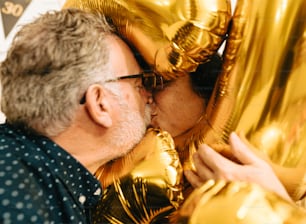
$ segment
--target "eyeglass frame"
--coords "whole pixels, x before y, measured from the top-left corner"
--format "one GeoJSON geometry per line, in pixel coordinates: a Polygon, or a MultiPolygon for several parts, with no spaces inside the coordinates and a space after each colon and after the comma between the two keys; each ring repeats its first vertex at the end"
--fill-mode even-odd
{"type": "MultiPolygon", "coordinates": [[[[117,77],[118,78],[111,79],[104,81],[104,83],[113,82],[126,79],[139,78],[143,79],[142,80],[142,84],[146,90],[151,91],[157,87],[158,84],[160,87],[160,89],[163,89],[163,85],[164,81],[163,77],[160,75],[159,75],[153,71],[149,70],[146,70],[140,73],[123,76],[117,77]],[[146,86],[144,78],[154,78],[153,85],[149,86],[146,86]],[[158,81],[157,81],[159,78],[159,84],[158,81]]],[[[84,104],[86,101],[86,91],[85,93],[79,102],[79,104],[84,104]]]]}

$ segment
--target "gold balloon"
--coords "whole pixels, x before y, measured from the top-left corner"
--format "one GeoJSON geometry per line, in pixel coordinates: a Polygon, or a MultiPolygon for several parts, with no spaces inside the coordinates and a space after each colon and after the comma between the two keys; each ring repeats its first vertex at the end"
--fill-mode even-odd
{"type": "Polygon", "coordinates": [[[238,224],[260,224],[264,223],[283,224],[301,224],[306,223],[306,214],[305,210],[281,198],[272,192],[266,191],[257,185],[249,183],[239,182],[225,183],[227,182],[221,180],[216,182],[212,180],[205,183],[204,185],[197,189],[188,197],[175,216],[171,217],[171,223],[190,224],[217,224],[221,223],[238,224]]]}
{"type": "Polygon", "coordinates": [[[196,138],[190,139],[190,154],[195,151],[198,143],[203,142],[210,144],[220,144],[227,143],[228,137],[231,131],[243,132],[254,146],[267,154],[273,162],[284,167],[302,168],[301,181],[296,188],[301,192],[299,196],[305,196],[306,184],[306,171],[306,90],[305,86],[306,80],[305,72],[306,68],[306,0],[263,0],[259,1],[245,0],[238,0],[225,50],[223,70],[218,80],[206,111],[206,121],[202,123],[201,129],[196,138]]]}
{"type": "MultiPolygon", "coordinates": [[[[211,145],[227,143],[229,133],[233,131],[243,131],[254,145],[269,155],[274,162],[282,166],[305,168],[306,163],[304,138],[305,128],[305,78],[303,74],[306,69],[306,40],[306,0],[238,0],[224,56],[225,60],[223,70],[207,108],[206,117],[191,135],[187,150],[191,155],[199,143],[204,142],[211,145]]],[[[225,0],[172,1],[142,0],[129,1],[117,0],[67,0],[66,7],[76,7],[91,11],[99,10],[111,18],[119,33],[129,41],[143,56],[145,60],[166,78],[173,78],[194,70],[198,64],[206,61],[221,45],[228,27],[230,15],[230,3],[225,0]]],[[[202,223],[205,219],[213,221],[220,217],[219,212],[222,205],[228,205],[230,209],[228,217],[234,218],[238,224],[241,217],[250,223],[261,223],[260,217],[248,210],[241,216],[241,206],[250,201],[251,205],[263,207],[258,213],[290,223],[306,222],[304,215],[276,196],[250,185],[245,186],[235,182],[221,187],[230,192],[236,189],[237,196],[228,198],[226,194],[218,194],[220,185],[214,183],[211,191],[199,195],[197,190],[190,197],[191,204],[197,206],[183,207],[180,211],[187,210],[191,212],[183,215],[183,220],[192,220],[188,223],[202,223]],[[261,198],[252,202],[254,195],[261,198]],[[212,213],[203,213],[206,209],[212,213]],[[270,203],[277,206],[272,208],[270,203]]],[[[158,193],[151,198],[158,198],[165,189],[163,185],[149,190],[146,184],[147,176],[139,180],[129,174],[119,179],[115,179],[104,194],[102,206],[97,209],[98,217],[113,223],[122,223],[129,222],[140,223],[164,213],[147,212],[147,205],[156,203],[147,203],[148,192],[158,193]],[[120,208],[116,213],[113,208],[120,208]]],[[[306,185],[304,178],[298,187],[304,196],[306,185]]],[[[161,205],[167,215],[176,206],[161,205]]],[[[146,172],[151,172],[151,167],[157,168],[151,164],[143,167],[146,172]]],[[[229,223],[227,218],[220,223],[229,223]]]]}
{"type": "Polygon", "coordinates": [[[160,223],[161,220],[166,218],[166,215],[179,207],[183,200],[182,189],[182,182],[183,170],[176,151],[171,136],[166,132],[161,131],[157,129],[149,129],[142,142],[129,154],[109,164],[102,166],[96,173],[96,175],[104,187],[102,199],[92,215],[94,223],[111,223],[115,224],[124,223],[160,223]]]}
{"type": "Polygon", "coordinates": [[[67,0],[64,7],[76,7],[84,10],[95,11],[97,10],[110,17],[119,33],[129,41],[141,54],[149,65],[155,68],[155,70],[167,78],[172,78],[195,70],[199,63],[206,61],[221,45],[225,37],[231,15],[231,9],[229,0],[170,0],[76,0],[67,0]]]}

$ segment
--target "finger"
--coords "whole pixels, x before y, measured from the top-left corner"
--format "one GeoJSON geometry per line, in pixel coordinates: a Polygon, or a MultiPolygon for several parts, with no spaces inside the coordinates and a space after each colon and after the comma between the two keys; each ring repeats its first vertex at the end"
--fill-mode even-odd
{"type": "Polygon", "coordinates": [[[211,179],[213,176],[213,171],[209,169],[200,157],[199,153],[197,151],[193,156],[194,165],[196,169],[197,175],[203,180],[211,179]]]}
{"type": "Polygon", "coordinates": [[[203,145],[200,145],[197,152],[199,155],[199,157],[206,166],[207,167],[215,173],[218,172],[226,167],[230,167],[234,165],[234,163],[223,156],[217,152],[207,145],[205,144],[201,144],[203,145]]]}
{"type": "Polygon", "coordinates": [[[234,155],[241,163],[246,164],[251,164],[258,161],[259,159],[256,155],[243,140],[240,139],[237,134],[233,132],[234,133],[231,133],[229,138],[229,142],[231,146],[232,152],[234,155]]]}
{"type": "Polygon", "coordinates": [[[185,170],[184,172],[185,176],[188,181],[192,186],[192,187],[197,188],[201,186],[205,181],[203,180],[192,171],[190,170],[185,170]]]}

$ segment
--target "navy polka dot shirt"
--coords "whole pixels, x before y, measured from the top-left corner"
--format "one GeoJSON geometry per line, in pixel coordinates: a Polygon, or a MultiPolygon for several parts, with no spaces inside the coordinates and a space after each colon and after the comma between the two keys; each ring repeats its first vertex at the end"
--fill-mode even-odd
{"type": "Polygon", "coordinates": [[[36,135],[20,128],[16,128],[6,124],[0,124],[0,131],[0,223],[6,224],[11,223],[52,223],[56,224],[69,223],[90,223],[90,210],[97,204],[101,197],[101,187],[97,179],[73,157],[49,139],[45,137],[36,135]]]}

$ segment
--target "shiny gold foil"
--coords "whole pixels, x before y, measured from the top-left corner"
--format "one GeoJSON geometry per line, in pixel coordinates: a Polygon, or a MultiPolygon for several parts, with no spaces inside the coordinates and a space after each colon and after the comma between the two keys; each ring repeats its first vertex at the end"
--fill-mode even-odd
{"type": "Polygon", "coordinates": [[[237,8],[225,55],[224,70],[217,84],[215,93],[212,98],[208,110],[208,119],[212,127],[203,138],[211,141],[215,139],[226,141],[231,131],[243,131],[255,146],[264,151],[276,162],[288,166],[306,166],[305,147],[306,107],[306,89],[304,85],[306,81],[305,71],[306,67],[306,44],[305,40],[306,24],[306,2],[302,0],[264,0],[258,1],[238,0],[237,8]]]}
{"type": "MultiPolygon", "coordinates": [[[[281,166],[305,168],[306,163],[305,148],[305,96],[306,46],[306,0],[237,0],[237,7],[235,11],[224,55],[225,59],[223,69],[207,108],[206,118],[190,135],[190,142],[181,145],[187,149],[186,164],[192,165],[190,157],[199,143],[204,142],[211,145],[226,144],[231,131],[243,131],[254,145],[268,155],[273,161],[281,166]]],[[[211,54],[215,52],[222,42],[229,23],[230,12],[229,1],[206,0],[190,1],[171,0],[167,1],[147,0],[124,1],[116,0],[67,0],[65,7],[75,7],[90,11],[99,10],[111,18],[119,33],[129,41],[144,57],[147,62],[166,78],[171,78],[195,70],[198,64],[207,60],[211,54]]],[[[276,223],[305,223],[305,212],[275,195],[251,184],[239,183],[209,182],[201,188],[193,192],[179,211],[180,223],[254,223],[263,223],[269,221],[276,223]]],[[[127,174],[116,174],[118,178],[108,177],[106,183],[107,189],[94,217],[98,222],[103,221],[114,223],[154,223],[154,217],[166,216],[176,208],[169,200],[169,194],[165,198],[165,205],[159,198],[164,195],[167,187],[152,177],[151,172],[158,168],[153,161],[142,167],[141,173],[150,175],[139,178],[127,169],[127,174]],[[158,200],[158,210],[152,210],[150,206],[155,206],[158,200]]],[[[301,191],[299,195],[304,195],[306,186],[304,178],[296,189],[301,191]]],[[[133,167],[120,161],[118,167],[133,167]]],[[[158,179],[163,180],[165,173],[160,174],[158,179]]],[[[159,219],[156,223],[162,223],[159,219]]]]}
{"type": "Polygon", "coordinates": [[[151,65],[158,72],[167,78],[172,78],[195,70],[198,64],[208,60],[210,56],[220,47],[225,37],[231,15],[231,9],[229,0],[165,0],[83,0],[67,0],[64,7],[75,7],[91,11],[97,10],[102,12],[112,20],[119,33],[129,41],[141,54],[150,66],[151,65]]]}
{"type": "Polygon", "coordinates": [[[306,223],[306,215],[305,210],[281,198],[275,194],[264,190],[260,187],[254,184],[238,182],[227,183],[221,180],[216,182],[212,180],[207,182],[201,187],[193,191],[193,193],[189,196],[181,207],[176,216],[172,217],[171,223],[190,224],[260,224],[264,223],[283,224],[299,224],[306,223]]]}
{"type": "MultiPolygon", "coordinates": [[[[258,1],[244,0],[238,0],[225,50],[223,70],[217,83],[206,112],[206,121],[200,128],[200,134],[196,133],[198,138],[194,138],[189,142],[191,155],[195,151],[199,142],[205,142],[210,145],[227,143],[228,137],[231,131],[243,132],[254,146],[268,155],[274,163],[287,167],[306,168],[306,90],[305,86],[306,80],[305,72],[306,68],[306,0],[262,0],[258,1]]],[[[298,188],[305,190],[306,183],[303,177],[298,188]]]]}
{"type": "Polygon", "coordinates": [[[94,223],[111,223],[115,224],[120,223],[160,223],[171,212],[179,207],[183,200],[182,187],[182,180],[183,170],[176,151],[171,137],[167,132],[163,132],[157,129],[150,129],[143,140],[131,153],[124,157],[111,163],[101,167],[96,173],[96,175],[105,188],[102,199],[92,216],[94,223]]]}

